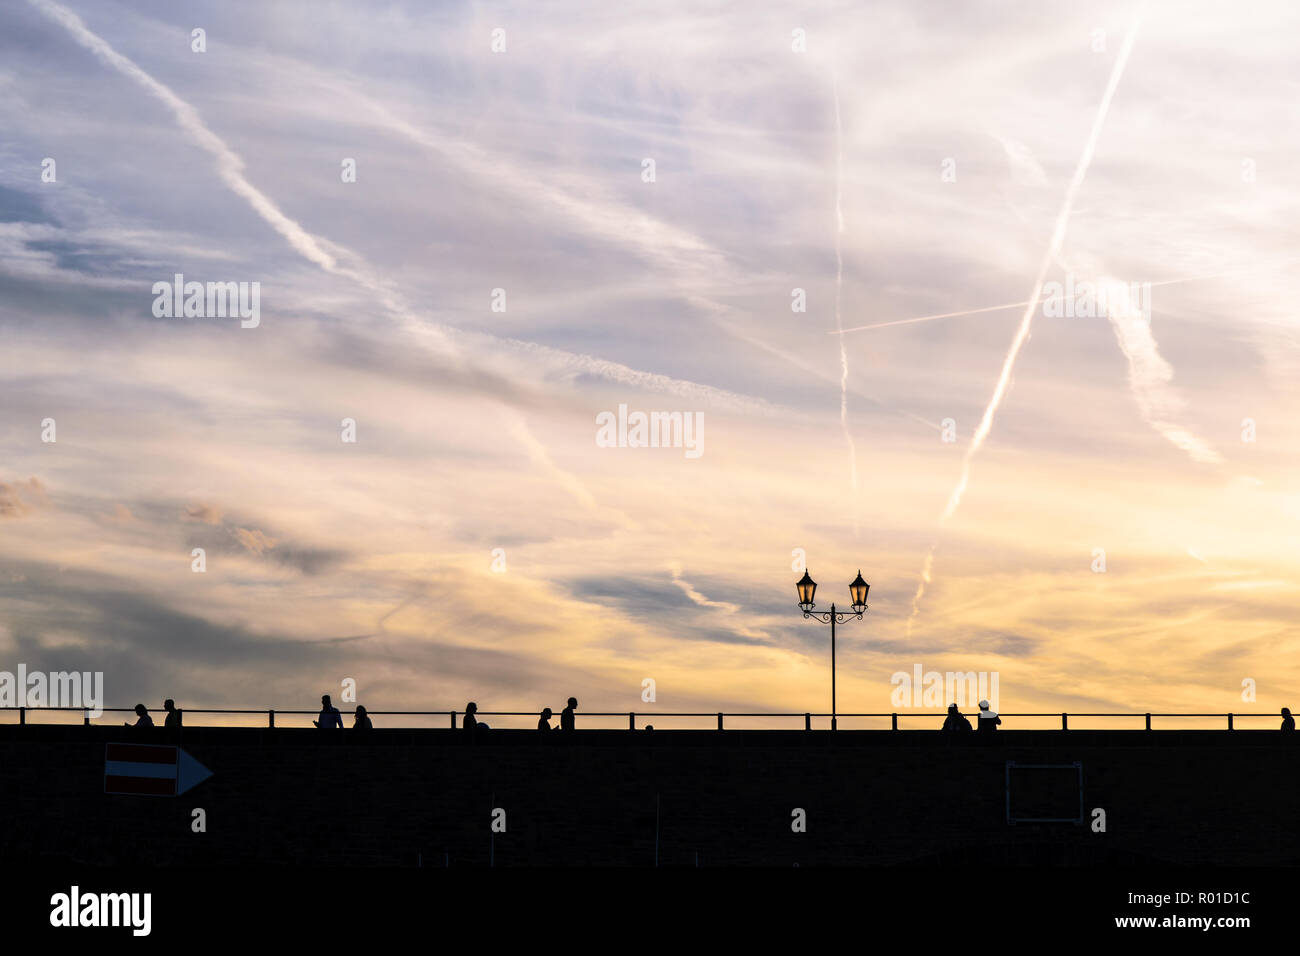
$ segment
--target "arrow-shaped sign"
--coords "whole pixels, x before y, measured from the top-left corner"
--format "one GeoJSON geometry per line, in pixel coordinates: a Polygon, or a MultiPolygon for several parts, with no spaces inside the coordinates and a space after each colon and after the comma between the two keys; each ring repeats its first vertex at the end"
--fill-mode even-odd
{"type": "Polygon", "coordinates": [[[174,746],[118,743],[108,743],[105,752],[105,793],[165,796],[175,796],[183,793],[210,777],[213,773],[186,752],[174,746]]]}

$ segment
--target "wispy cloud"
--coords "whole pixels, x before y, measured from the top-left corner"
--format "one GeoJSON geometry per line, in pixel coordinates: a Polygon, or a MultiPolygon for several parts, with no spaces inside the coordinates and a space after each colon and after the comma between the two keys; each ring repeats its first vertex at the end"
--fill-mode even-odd
{"type": "Polygon", "coordinates": [[[1142,416],[1155,430],[1197,462],[1215,464],[1222,462],[1222,456],[1204,440],[1176,421],[1185,405],[1172,387],[1173,369],[1160,354],[1152,329],[1151,316],[1144,314],[1140,304],[1131,300],[1129,285],[1112,277],[1103,277],[1100,282],[1107,292],[1108,317],[1118,343],[1129,363],[1129,381],[1142,416]]]}
{"type": "MultiPolygon", "coordinates": [[[[990,433],[999,408],[1009,388],[1018,356],[1028,338],[1049,269],[1059,256],[1076,198],[1089,168],[1114,95],[1125,69],[1145,13],[1144,2],[1133,19],[1114,64],[1082,152],[1066,190],[1047,248],[1044,253],[1025,309],[991,397],[962,459],[960,476],[939,519],[940,530],[957,510],[969,483],[972,463],[990,433]]],[[[936,545],[932,545],[927,554],[912,604],[912,621],[918,612],[926,586],[930,581],[936,545]]]]}

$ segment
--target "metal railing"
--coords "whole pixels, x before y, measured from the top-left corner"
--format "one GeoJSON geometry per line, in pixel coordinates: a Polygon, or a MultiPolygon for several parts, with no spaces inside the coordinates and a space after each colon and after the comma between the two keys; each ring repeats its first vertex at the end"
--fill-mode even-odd
{"type": "MultiPolygon", "coordinates": [[[[591,718],[628,718],[627,730],[637,730],[638,717],[643,723],[662,718],[716,719],[716,730],[724,730],[726,718],[750,719],[759,718],[802,718],[804,730],[813,730],[813,720],[832,718],[830,713],[801,712],[602,712],[580,711],[577,716],[587,722],[591,718]]],[[[1013,712],[999,712],[998,716],[1004,718],[1049,718],[1060,723],[1059,730],[1069,730],[1069,719],[1116,718],[1144,719],[1143,730],[1152,730],[1152,718],[1184,718],[1226,720],[1226,730],[1234,730],[1234,718],[1279,718],[1277,713],[1194,713],[1172,712],[1119,713],[1013,712]]],[[[181,708],[186,715],[265,715],[268,728],[276,728],[276,717],[314,717],[320,715],[318,710],[199,708],[181,708]]],[[[29,712],[64,712],[81,714],[84,726],[91,726],[90,710],[86,708],[42,706],[1,706],[0,713],[17,712],[19,725],[28,725],[29,712]]],[[[451,710],[414,711],[410,710],[368,711],[370,717],[447,717],[451,730],[457,727],[457,719],[465,711],[451,710]]],[[[902,716],[909,721],[927,721],[922,729],[936,729],[934,724],[947,716],[947,710],[931,712],[903,711],[902,716]]],[[[838,718],[890,718],[890,730],[899,731],[899,712],[841,713],[838,718]]],[[[475,711],[478,717],[515,717],[538,718],[537,711],[475,711]]],[[[134,708],[103,708],[102,713],[134,714],[134,708]]],[[[201,724],[191,726],[246,726],[201,724]]],[[[768,727],[748,729],[789,729],[768,727]]],[[[1040,726],[1025,729],[1048,729],[1040,726]]]]}

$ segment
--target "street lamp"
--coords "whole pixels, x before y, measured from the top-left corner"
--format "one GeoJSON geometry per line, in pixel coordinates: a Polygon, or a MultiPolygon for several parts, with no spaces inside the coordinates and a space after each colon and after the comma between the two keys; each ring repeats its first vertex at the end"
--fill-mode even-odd
{"type": "Polygon", "coordinates": [[[854,580],[849,584],[852,612],[839,611],[833,602],[829,611],[814,611],[814,597],[817,585],[806,569],[803,576],[796,584],[799,600],[798,605],[804,616],[831,625],[832,676],[832,713],[831,730],[837,730],[835,663],[835,627],[837,623],[844,623],[851,618],[861,620],[867,607],[866,600],[870,585],[861,577],[860,569],[854,580]]]}

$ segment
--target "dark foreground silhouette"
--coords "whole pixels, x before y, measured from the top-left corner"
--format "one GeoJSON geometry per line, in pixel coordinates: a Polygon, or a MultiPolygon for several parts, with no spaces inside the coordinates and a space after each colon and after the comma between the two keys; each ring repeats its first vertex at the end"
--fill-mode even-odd
{"type": "Polygon", "coordinates": [[[290,728],[185,726],[185,751],[216,774],[184,800],[109,794],[101,782],[108,744],[164,743],[161,725],[146,736],[133,734],[117,719],[90,725],[36,724],[0,726],[0,762],[6,780],[0,860],[17,868],[39,860],[151,866],[654,866],[657,831],[660,866],[745,866],[854,866],[916,862],[980,871],[988,865],[1053,863],[1300,864],[1300,832],[1294,825],[1294,803],[1278,796],[1300,789],[1300,734],[1278,731],[1282,717],[1270,716],[1263,730],[1014,730],[1014,717],[987,738],[968,730],[958,739],[938,731],[945,715],[935,713],[926,730],[681,729],[634,732],[622,726],[569,733],[537,731],[538,706],[511,728],[495,727],[473,741],[458,727],[394,728],[348,733],[315,729],[306,715],[290,728]],[[205,808],[210,826],[201,843],[187,823],[192,807],[205,808]],[[791,830],[794,809],[806,811],[807,831],[791,830]],[[495,808],[503,810],[509,829],[490,831],[495,808]],[[1093,808],[1106,810],[1106,831],[1093,830],[1093,808]]]}
{"type": "Polygon", "coordinates": [[[318,719],[312,723],[321,730],[343,730],[343,724],[340,712],[332,705],[330,695],[322,695],[321,700],[321,711],[318,719]]]}
{"type": "Polygon", "coordinates": [[[953,702],[948,709],[948,714],[941,729],[945,733],[959,736],[971,732],[972,728],[966,717],[959,712],[957,704],[953,702]]]}

